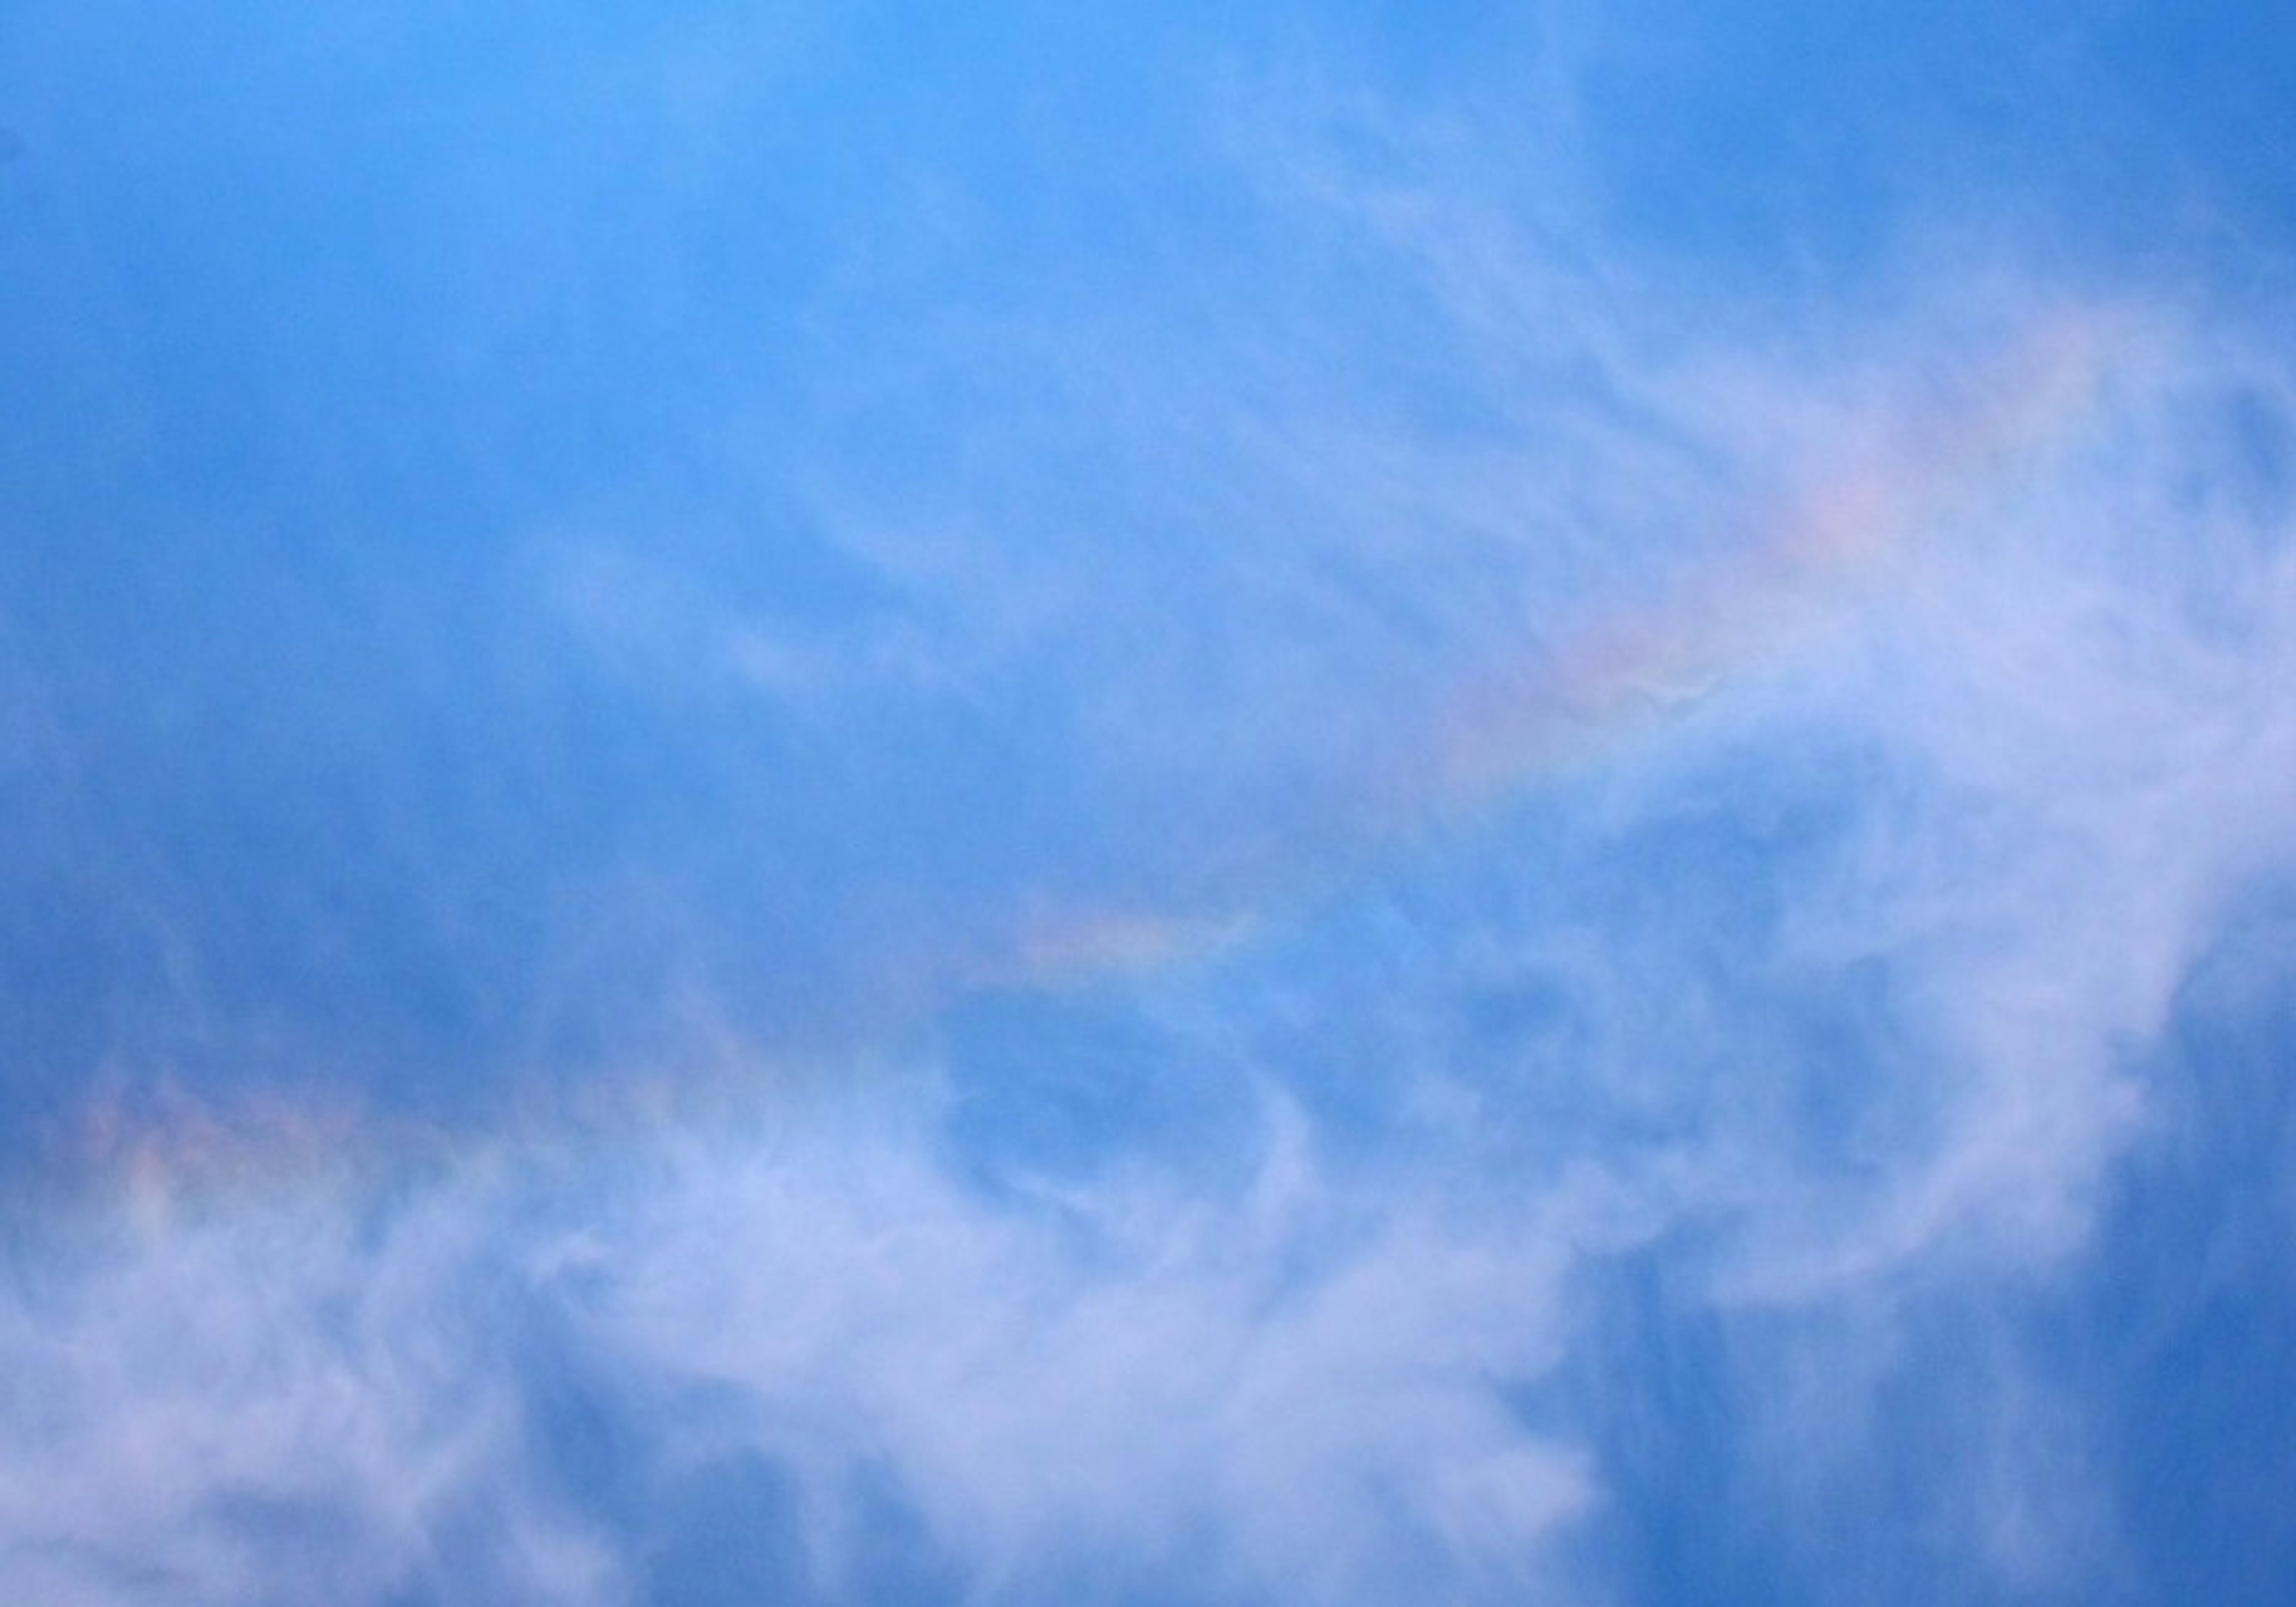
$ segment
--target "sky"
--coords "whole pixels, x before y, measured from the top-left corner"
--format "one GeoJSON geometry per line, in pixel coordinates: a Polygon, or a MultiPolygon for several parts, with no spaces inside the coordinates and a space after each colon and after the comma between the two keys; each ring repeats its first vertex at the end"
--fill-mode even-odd
{"type": "Polygon", "coordinates": [[[1261,5],[443,0],[0,0],[0,1582],[38,1603],[1184,1604],[2277,1603],[2296,1571],[2296,14],[2277,4],[1270,1],[1261,5]]]}

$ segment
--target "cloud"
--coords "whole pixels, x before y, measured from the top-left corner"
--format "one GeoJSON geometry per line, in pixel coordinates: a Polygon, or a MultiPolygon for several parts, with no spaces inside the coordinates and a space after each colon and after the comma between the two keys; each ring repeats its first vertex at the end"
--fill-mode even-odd
{"type": "MultiPolygon", "coordinates": [[[[1623,235],[1599,183],[1606,129],[1566,27],[1535,52],[1543,98],[1517,117],[1233,61],[1095,143],[947,110],[905,76],[840,127],[867,148],[849,209],[812,196],[803,252],[704,273],[696,230],[745,195],[736,81],[694,44],[574,52],[634,124],[673,77],[675,206],[644,160],[535,200],[517,184],[550,142],[453,102],[510,147],[427,239],[442,261],[502,265],[531,227],[545,304],[599,289],[601,348],[552,368],[607,424],[488,361],[454,388],[443,323],[398,380],[462,407],[454,453],[406,421],[386,449],[327,411],[316,428],[381,530],[465,533],[439,594],[377,578],[406,554],[345,535],[301,557],[209,529],[9,651],[0,721],[33,754],[0,775],[48,823],[38,872],[169,934],[156,996],[100,977],[54,1064],[67,1144],[19,1180],[0,1311],[0,1555],[55,1600],[488,1599],[1680,1599],[1688,1575],[1767,1600],[2108,1592],[2135,1567],[2108,1402],[2083,1391],[2046,1330],[2098,1280],[2115,1190],[2194,1070],[2160,1052],[2195,967],[2296,845],[2296,388],[2278,321],[1963,226],[1862,276],[1838,262],[1767,295],[1623,235]],[[402,459],[447,480],[499,447],[499,497],[403,493],[402,459]],[[671,384],[657,356],[765,348],[671,384]]],[[[236,376],[291,416],[295,388],[218,337],[168,383],[236,376]]],[[[249,459],[176,418],[183,461],[228,460],[201,495],[236,505],[249,459]]],[[[452,304],[497,357],[529,324],[490,295],[452,304]]],[[[1094,128],[1081,67],[1028,114],[1094,128]]],[[[281,529],[337,529],[331,502],[285,492],[281,529]]],[[[776,111],[781,153],[819,132],[776,111]]]]}
{"type": "MultiPolygon", "coordinates": [[[[853,1492],[882,1477],[974,1587],[1004,1599],[1049,1599],[1066,1570],[1156,1572],[1183,1556],[1242,1593],[1356,1602],[1394,1587],[1415,1547],[1496,1600],[1536,1570],[1542,1544],[1594,1498],[1582,1450],[1524,1431],[1492,1386],[1552,1365],[1564,1326],[1559,1282],[1576,1250],[1638,1234],[1636,1209],[1591,1177],[1546,1201],[1538,1223],[1457,1219],[1426,1201],[1331,1192],[1279,1109],[1266,1165],[1242,1197],[1209,1201],[1146,1178],[1060,1200],[985,1201],[876,1122],[706,1143],[675,1132],[625,1148],[607,1184],[507,1150],[367,1184],[324,1171],[289,1195],[221,1190],[145,1148],[132,1204],[95,1209],[19,1260],[4,1306],[11,1475],[0,1491],[12,1565],[40,1571],[62,1601],[257,1601],[326,1585],[345,1600],[626,1599],[642,1587],[654,1511],[602,1513],[579,1499],[586,1485],[619,1477],[662,1494],[744,1455],[791,1470],[805,1517],[797,1574],[841,1600],[879,1543],[853,1492]],[[634,1467],[555,1465],[541,1455],[551,1395],[595,1390],[645,1451],[634,1467]],[[533,1338],[561,1332],[585,1358],[571,1375],[533,1338]],[[665,1402],[675,1440],[652,1438],[665,1402]]],[[[740,1515],[754,1544],[771,1513],[752,1506],[740,1515]]]]}
{"type": "Polygon", "coordinates": [[[1594,1497],[1582,1448],[1525,1432],[1493,1386],[1549,1366],[1564,1328],[1561,1281],[1578,1249],[1636,1233],[1636,1210],[1590,1178],[1544,1202],[1537,1222],[1449,1220],[1431,1201],[1331,1194],[1278,1122],[1275,1148],[1249,1193],[1230,1202],[1171,1195],[1151,1179],[993,1210],[908,1156],[838,1153],[787,1167],[714,1169],[633,1236],[646,1250],[600,1298],[622,1355],[740,1386],[758,1437],[832,1502],[859,1458],[882,1459],[933,1534],[995,1592],[1033,1599],[1062,1566],[1126,1574],[1199,1546],[1211,1582],[1319,1600],[1364,1600],[1398,1587],[1402,1560],[1430,1545],[1458,1589],[1535,1573],[1541,1545],[1594,1497]]]}
{"type": "Polygon", "coordinates": [[[499,1229],[480,1191],[436,1186],[400,1209],[364,1205],[337,1179],[288,1195],[178,1200],[172,1177],[149,1169],[127,1208],[51,1217],[64,1226],[32,1256],[20,1241],[0,1311],[9,1382],[0,1412],[11,1455],[0,1491],[0,1548],[10,1575],[58,1603],[242,1602],[290,1599],[320,1589],[346,1600],[607,1600],[616,1560],[531,1495],[518,1454],[518,1399],[488,1320],[484,1239],[499,1229]]]}

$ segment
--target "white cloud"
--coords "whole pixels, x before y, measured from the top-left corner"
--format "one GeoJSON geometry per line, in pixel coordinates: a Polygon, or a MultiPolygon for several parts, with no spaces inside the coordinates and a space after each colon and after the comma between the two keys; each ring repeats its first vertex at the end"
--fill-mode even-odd
{"type": "Polygon", "coordinates": [[[946,479],[906,495],[827,468],[800,488],[825,531],[903,596],[898,630],[777,634],[620,531],[543,556],[562,619],[636,680],[743,681],[833,731],[844,700],[939,693],[1062,717],[1015,768],[1089,814],[1102,866],[1031,858],[951,928],[1014,955],[931,956],[892,1035],[977,986],[1124,990],[1270,1087],[1268,1152],[1250,1189],[1229,1195],[1128,1154],[1068,1181],[969,1178],[928,1084],[873,1069],[912,1046],[853,1045],[879,1089],[709,1136],[649,1127],[572,1163],[553,1142],[504,1133],[377,1190],[316,1165],[275,1191],[183,1196],[176,1161],[16,1252],[0,1308],[0,1555],[57,1601],[334,1599],[642,1597],[645,1549],[545,1464],[514,1330],[530,1308],[577,1336],[619,1410],[704,1389],[709,1420],[632,1455],[687,1467],[753,1453],[792,1471],[816,1582],[849,1587],[872,1535],[853,1488],[882,1475],[983,1600],[1056,1595],[1073,1570],[1198,1569],[1240,1595],[1336,1603],[1566,1591],[1610,1499],[1599,1407],[1530,1418],[1520,1403],[1572,1364],[1632,1398],[1640,1357],[1587,1355],[1583,1272],[1625,1255],[1670,1259],[1672,1299],[1738,1341],[1717,1381],[1759,1484],[1783,1505],[1873,1486],[1892,1390],[1967,1340],[1921,1515],[2013,1587],[2080,1578],[2112,1557],[2111,1499],[2080,1413],[1984,1307],[2068,1275],[2152,1098],[2142,1056],[2232,898],[2296,849],[2296,561],[2286,492],[2226,441],[2234,398],[2286,433],[2296,408],[2284,349],[2254,331],[1997,269],[1772,340],[1775,308],[1729,329],[1595,250],[1570,168],[1567,95],[1513,209],[1489,198],[1487,149],[1311,95],[1232,111],[1228,134],[1300,257],[1172,340],[1172,306],[950,318],[886,364],[824,379],[824,434],[889,392],[950,422],[946,479]],[[1818,848],[1741,868],[1711,910],[1635,858],[1674,819],[1761,808],[1752,774],[1841,817],[1818,848]],[[1458,1027],[1457,956],[1497,984],[1543,981],[1572,1028],[1536,1049],[1484,1046],[1458,1027]],[[1882,1003],[1834,1052],[1800,1050],[1783,1015],[1876,975],[1882,1003]],[[1390,898],[1379,953],[1336,984],[1313,929],[1337,906],[1390,898]],[[1344,1133],[1309,1116],[1318,1077],[1362,1062],[1405,1093],[1344,1133]],[[1319,143],[1340,116],[1390,160],[1368,176],[1319,143]],[[1799,1113],[1833,1078],[1851,1114],[1814,1143],[1799,1113]],[[1563,825],[1531,842],[1508,809],[1537,792],[1563,825]],[[1430,842],[1473,872],[1431,891],[1430,842]]]}
{"type": "Polygon", "coordinates": [[[528,1494],[518,1463],[518,1398],[477,1309],[486,1237],[498,1230],[483,1189],[436,1185],[402,1209],[380,1209],[332,1181],[290,1193],[184,1201],[151,1168],[134,1209],[83,1215],[13,1267],[0,1312],[1,1427],[10,1451],[0,1480],[0,1547],[11,1573],[46,1577],[54,1601],[242,1603],[325,1594],[334,1600],[381,1602],[412,1588],[440,1602],[512,1596],[594,1601],[614,1577],[611,1558],[528,1494]],[[474,1532],[459,1554],[448,1543],[458,1524],[474,1532]]]}
{"type": "Polygon", "coordinates": [[[1583,1447],[1529,1434],[1511,1416],[1497,1386],[1544,1372],[1563,1342],[1562,1280],[1585,1248],[1640,1231],[1591,1180],[1555,1194],[1532,1220],[1453,1221],[1430,1201],[1333,1196],[1299,1152],[1280,1140],[1253,1193],[1233,1202],[1188,1198],[1142,1179],[1063,1201],[994,1209],[903,1148],[873,1140],[767,1160],[729,1155],[695,1164],[603,1255],[598,1311],[618,1353],[664,1370],[739,1385],[758,1443],[807,1472],[820,1554],[832,1567],[841,1542],[833,1509],[857,1464],[890,1466],[939,1542],[996,1588],[1042,1589],[1046,1565],[1079,1549],[1127,1573],[1212,1536],[1212,1568],[1257,1594],[1336,1601],[1378,1599],[1414,1544],[1435,1538],[1456,1564],[1503,1572],[1536,1568],[1543,1543],[1595,1497],[1583,1447]]]}

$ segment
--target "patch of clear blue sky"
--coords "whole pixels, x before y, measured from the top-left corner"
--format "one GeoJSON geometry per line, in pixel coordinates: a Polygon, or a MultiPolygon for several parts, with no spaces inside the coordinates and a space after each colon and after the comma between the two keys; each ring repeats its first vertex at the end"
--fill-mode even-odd
{"type": "MultiPolygon", "coordinates": [[[[1000,943],[1031,900],[1134,896],[1193,861],[1186,833],[1283,793],[1284,774],[1161,781],[1101,751],[1068,686],[1182,635],[1220,544],[1161,480],[1235,471],[1217,444],[1144,465],[1071,412],[1092,390],[1025,342],[1046,329],[1223,381],[1226,342],[1278,344],[1301,317],[1352,342],[1338,365],[1400,416],[1489,429],[1489,398],[1442,373],[1450,332],[1377,257],[1302,231],[1239,175],[1207,132],[1216,86],[1359,85],[1405,117],[1472,126],[1498,192],[1533,182],[1559,125],[1611,250],[1686,301],[1743,307],[1778,326],[1896,293],[1905,243],[1937,226],[2014,236],[2060,270],[2241,301],[2283,294],[2296,226],[2296,15],[2284,6],[1708,4],[1640,0],[1544,19],[1479,5],[1210,7],[70,5],[19,2],[0,33],[0,119],[22,142],[0,175],[0,660],[18,757],[0,767],[0,1029],[12,1154],[33,1151],[122,1064],[154,1063],[201,1087],[342,1078],[379,1102],[468,1117],[530,1076],[571,1077],[663,1049],[680,1029],[665,1001],[697,980],[748,1032],[824,1055],[868,1043],[917,950],[1000,943]],[[840,695],[824,724],[691,664],[713,608],[831,655],[860,641],[961,641],[946,609],[850,551],[832,512],[859,508],[1144,589],[1089,652],[1071,640],[956,689],[892,680],[840,695]],[[599,644],[566,619],[567,564],[600,542],[639,561],[596,582],[633,612],[599,644]]],[[[1316,898],[1219,978],[1073,993],[987,987],[898,1033],[942,1056],[958,1095],[948,1142],[985,1185],[1149,1159],[1234,1179],[1256,1139],[1237,1062],[1274,1075],[1368,1166],[1411,1138],[1389,996],[1435,1001],[1451,1060],[1513,1100],[1475,1167],[1558,1165],[1552,1141],[1643,1144],[1774,1099],[1820,1150],[1896,1099],[1911,1043],[1886,966],[1831,980],[1733,967],[1885,777],[1828,755],[1783,775],[1704,774],[1701,800],[1620,842],[1539,800],[1316,898]],[[1720,1094],[1694,1071],[1654,1095],[1571,1084],[1588,1031],[1568,980],[1478,982],[1477,939],[1560,925],[1595,934],[1763,1026],[1769,1086],[1720,1094]]],[[[2196,978],[2166,1054],[2191,1060],[2190,1148],[2141,1157],[2091,1264],[2020,1312],[2103,1404],[2144,1600],[2272,1601],[2296,1545],[2276,1496],[2296,1473],[2275,1412],[2296,1301],[2255,1197],[2286,1187],[2288,1019],[2261,993],[2220,991],[2196,978]],[[2211,1284],[2192,1271],[2202,1241],[2236,1257],[2211,1284]]],[[[1980,1600],[1992,1587],[1922,1541],[1963,1364],[1944,1319],[1880,1418],[1886,1455],[1813,1526],[1751,1496],[1732,1369],[1762,1336],[1689,1307],[1673,1244],[1620,1266],[1600,1308],[1646,1395],[1593,1371],[1526,1392],[1523,1411],[1593,1414],[1618,1494],[1601,1530],[1636,1601],[1980,1600]]],[[[629,1534],[666,1602],[796,1598],[788,1480],[762,1459],[669,1472],[642,1390],[559,1349],[537,1316],[537,1421],[572,1502],[629,1534]]],[[[950,1578],[893,1491],[873,1506],[874,1599],[936,1599],[950,1578]]],[[[1693,1062],[1710,1045],[1662,1018],[1603,1023],[1646,1055],[1693,1062]]],[[[2225,943],[2285,951],[2287,922],[2260,916],[2225,943]]],[[[1136,1599],[1201,1600],[1182,1559],[1136,1599]]],[[[1296,801],[1267,831],[1347,833],[1296,801]]]]}

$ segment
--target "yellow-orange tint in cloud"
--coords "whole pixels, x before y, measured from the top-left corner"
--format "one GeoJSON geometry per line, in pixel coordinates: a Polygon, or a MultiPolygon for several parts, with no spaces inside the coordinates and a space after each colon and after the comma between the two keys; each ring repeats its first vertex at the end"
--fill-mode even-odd
{"type": "MultiPolygon", "coordinates": [[[[2128,341],[2128,321],[2075,309],[2034,323],[1999,360],[1880,449],[1819,480],[1768,528],[1631,610],[1589,620],[1459,684],[1430,721],[1384,754],[1376,775],[1336,778],[1360,827],[1353,838],[1263,866],[1257,880],[1224,876],[1218,893],[1184,884],[1167,906],[1057,906],[1027,914],[1002,939],[964,955],[931,948],[889,970],[871,1021],[894,1038],[969,992],[998,987],[1061,989],[1164,975],[1224,957],[1383,864],[1430,824],[1471,816],[1568,767],[1594,761],[1744,669],[1763,664],[1939,529],[2004,497],[2085,419],[2128,341]]],[[[226,1108],[166,1093],[133,1107],[98,1104],[86,1119],[77,1158],[82,1179],[155,1232],[208,1201],[348,1179],[370,1169],[434,1160],[457,1145],[439,1131],[260,1098],[226,1108]]],[[[732,1097],[791,1082],[787,1071],[737,1044],[710,1064],[676,1075],[682,1093],[640,1077],[604,1090],[605,1111],[574,1100],[556,1113],[524,1113],[590,1132],[659,1130],[696,1110],[694,1078],[732,1097]]]]}
{"type": "Polygon", "coordinates": [[[1392,746],[1375,774],[1339,779],[1365,830],[1325,862],[1275,865],[1241,898],[1169,910],[1083,910],[1032,925],[1019,941],[1011,980],[1049,988],[1162,970],[1213,957],[1372,867],[1430,824],[1471,816],[1566,767],[1595,760],[1737,676],[1788,651],[1802,629],[1830,616],[1919,553],[1925,537],[2009,495],[2093,414],[2103,384],[2130,347],[2136,322],[2113,311],[2071,306],[2030,321],[1995,360],[1931,392],[1925,410],[1787,503],[1763,531],[1636,603],[1539,639],[1521,658],[1463,678],[1426,726],[1392,746]]]}
{"type": "Polygon", "coordinates": [[[1920,548],[1923,539],[2009,491],[2092,411],[2103,381],[2127,342],[2127,321],[2111,314],[2070,308],[2035,321],[2003,357],[1948,395],[1921,422],[1900,427],[1884,447],[1827,474],[1776,516],[1766,535],[1741,543],[1628,612],[1587,622],[1546,646],[1538,662],[1504,668],[1465,685],[1438,724],[1414,809],[1433,814],[1472,808],[1624,736],[1788,648],[1801,627],[1822,618],[1920,548]]]}

